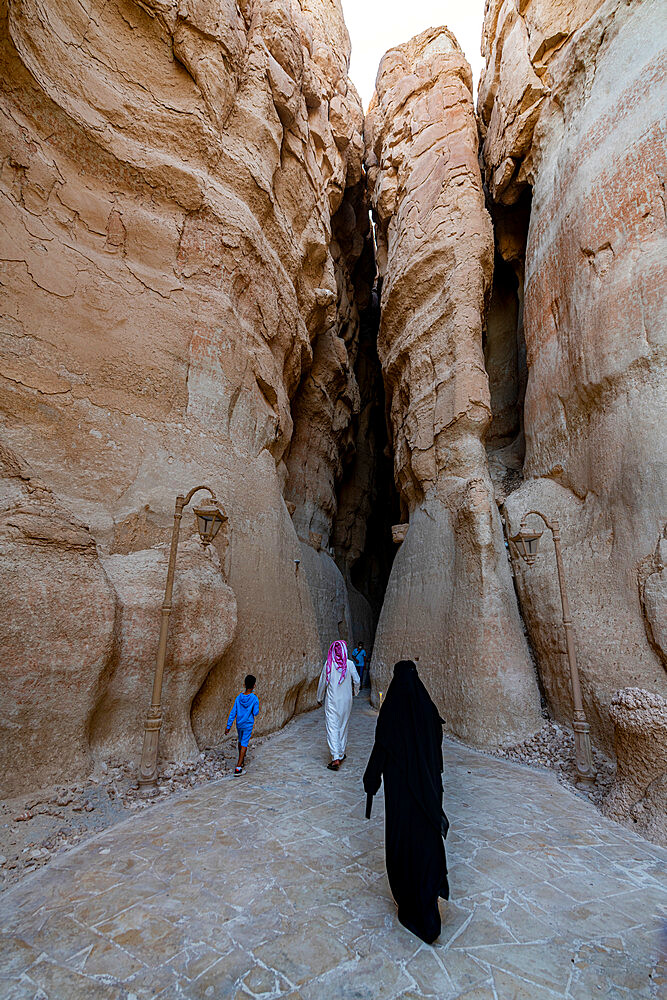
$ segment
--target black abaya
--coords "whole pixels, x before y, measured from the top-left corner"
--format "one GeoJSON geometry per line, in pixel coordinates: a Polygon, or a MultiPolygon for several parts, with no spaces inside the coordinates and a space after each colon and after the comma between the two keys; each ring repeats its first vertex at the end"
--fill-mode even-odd
{"type": "Polygon", "coordinates": [[[370,817],[372,799],[384,778],[386,863],[390,887],[398,908],[398,919],[408,929],[427,943],[433,942],[442,930],[437,897],[449,898],[444,838],[449,824],[442,808],[442,720],[418,675],[413,661],[401,661],[394,667],[394,675],[379,713],[373,749],[363,779],[367,797],[366,816],[370,817]]]}

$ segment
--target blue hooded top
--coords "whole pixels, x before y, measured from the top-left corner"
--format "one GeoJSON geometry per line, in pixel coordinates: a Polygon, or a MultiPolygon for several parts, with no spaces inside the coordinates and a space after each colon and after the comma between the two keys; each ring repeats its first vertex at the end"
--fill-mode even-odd
{"type": "Polygon", "coordinates": [[[235,718],[238,730],[254,724],[254,719],[259,711],[259,701],[257,696],[252,692],[248,694],[241,693],[236,698],[227,722],[227,729],[230,729],[235,718]]]}

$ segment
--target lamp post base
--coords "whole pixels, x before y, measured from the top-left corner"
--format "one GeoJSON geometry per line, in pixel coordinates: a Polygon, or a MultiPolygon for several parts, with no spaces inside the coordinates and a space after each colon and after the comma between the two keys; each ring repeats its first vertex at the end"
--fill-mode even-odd
{"type": "Polygon", "coordinates": [[[597,775],[595,774],[592,776],[577,775],[575,781],[576,787],[588,788],[592,788],[596,787],[596,779],[597,775]]]}
{"type": "Polygon", "coordinates": [[[142,780],[140,777],[139,782],[139,795],[143,798],[152,798],[158,796],[159,792],[157,784],[157,779],[146,779],[142,780]]]}
{"type": "Polygon", "coordinates": [[[590,727],[584,718],[576,718],[577,714],[583,716],[583,712],[575,714],[573,722],[575,749],[575,758],[577,771],[576,784],[592,787],[596,784],[597,775],[593,763],[590,739],[590,727]]]}
{"type": "Polygon", "coordinates": [[[158,756],[159,735],[162,722],[161,712],[159,706],[150,706],[145,723],[144,738],[139,776],[138,781],[140,795],[145,798],[152,797],[158,794],[158,788],[157,784],[158,770],[157,764],[158,756]]]}

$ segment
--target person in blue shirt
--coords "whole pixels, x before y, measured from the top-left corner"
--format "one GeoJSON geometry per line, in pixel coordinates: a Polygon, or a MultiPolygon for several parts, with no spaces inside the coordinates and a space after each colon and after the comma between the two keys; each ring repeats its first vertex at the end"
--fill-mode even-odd
{"type": "Polygon", "coordinates": [[[353,657],[357,665],[360,681],[360,691],[363,686],[365,663],[367,654],[363,643],[359,643],[358,647],[353,650],[353,657]]]}
{"type": "Polygon", "coordinates": [[[245,691],[237,696],[229,716],[225,732],[226,736],[231,728],[233,721],[236,720],[238,743],[238,763],[235,769],[235,775],[243,774],[243,766],[247,748],[254,724],[255,718],[259,711],[259,700],[254,691],[256,680],[254,676],[249,674],[245,678],[245,691]]]}

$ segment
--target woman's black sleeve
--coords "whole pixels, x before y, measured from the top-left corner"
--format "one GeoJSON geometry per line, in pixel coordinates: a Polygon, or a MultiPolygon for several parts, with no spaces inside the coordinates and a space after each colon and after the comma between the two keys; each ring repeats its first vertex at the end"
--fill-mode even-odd
{"type": "Polygon", "coordinates": [[[363,777],[363,784],[367,795],[366,814],[366,818],[370,820],[373,796],[378,792],[381,783],[385,762],[385,750],[377,743],[375,743],[363,777]]]}

